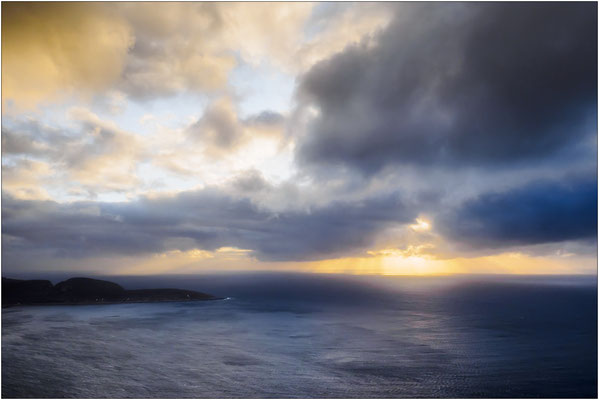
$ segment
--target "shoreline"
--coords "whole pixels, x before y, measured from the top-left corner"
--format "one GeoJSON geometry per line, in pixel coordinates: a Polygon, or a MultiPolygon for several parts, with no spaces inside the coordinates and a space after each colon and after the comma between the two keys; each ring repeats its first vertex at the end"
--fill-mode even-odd
{"type": "Polygon", "coordinates": [[[77,306],[100,305],[130,304],[149,303],[164,303],[181,302],[179,303],[196,302],[211,301],[226,300],[227,298],[214,297],[216,298],[203,299],[171,300],[148,300],[144,301],[140,300],[136,301],[113,301],[91,302],[77,302],[67,303],[63,302],[45,303],[27,303],[2,305],[2,309],[8,308],[19,307],[44,306],[77,306]]]}

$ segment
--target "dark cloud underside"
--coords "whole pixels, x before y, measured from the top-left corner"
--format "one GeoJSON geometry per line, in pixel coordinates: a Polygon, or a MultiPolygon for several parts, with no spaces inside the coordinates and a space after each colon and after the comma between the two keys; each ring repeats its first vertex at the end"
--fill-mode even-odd
{"type": "Polygon", "coordinates": [[[567,182],[555,182],[541,181],[500,193],[487,193],[464,203],[455,210],[450,211],[438,220],[441,230],[449,238],[472,247],[502,247],[557,242],[572,240],[594,240],[597,236],[597,181],[595,175],[583,178],[574,178],[567,182]]]}
{"type": "Polygon", "coordinates": [[[144,199],[129,203],[102,203],[80,202],[67,205],[48,201],[19,201],[7,196],[4,200],[2,233],[12,239],[5,245],[4,252],[54,249],[58,255],[79,256],[152,253],[175,249],[186,250],[197,248],[212,250],[222,247],[229,246],[253,250],[257,257],[264,260],[310,260],[342,255],[363,250],[372,244],[373,236],[386,226],[410,222],[417,215],[396,196],[369,199],[356,204],[335,202],[325,207],[312,209],[304,212],[294,211],[275,213],[259,209],[248,200],[232,198],[216,190],[209,189],[195,192],[184,192],[172,198],[144,199]]]}
{"type": "Polygon", "coordinates": [[[433,3],[419,4],[398,4],[395,21],[373,42],[349,47],[341,53],[316,65],[301,79],[299,96],[304,107],[315,106],[320,113],[299,145],[299,159],[305,163],[347,165],[370,173],[387,164],[435,164],[493,166],[515,162],[530,163],[576,144],[586,135],[595,135],[597,73],[597,5],[593,3],[433,3]]]}

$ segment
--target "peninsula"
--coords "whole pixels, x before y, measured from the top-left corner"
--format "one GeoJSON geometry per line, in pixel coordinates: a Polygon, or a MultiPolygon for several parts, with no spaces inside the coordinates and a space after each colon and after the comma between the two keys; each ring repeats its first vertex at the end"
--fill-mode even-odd
{"type": "Polygon", "coordinates": [[[174,289],[169,288],[163,289],[149,289],[127,290],[116,283],[104,280],[78,277],[69,279],[54,285],[49,280],[21,280],[2,277],[2,307],[21,305],[66,305],[89,304],[107,304],[145,302],[170,302],[213,300],[221,299],[212,295],[190,290],[174,289]]]}

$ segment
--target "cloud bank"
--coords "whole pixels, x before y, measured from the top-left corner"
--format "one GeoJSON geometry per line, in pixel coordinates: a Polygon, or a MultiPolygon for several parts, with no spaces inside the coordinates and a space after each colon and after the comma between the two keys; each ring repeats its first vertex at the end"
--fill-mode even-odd
{"type": "Polygon", "coordinates": [[[4,264],[8,269],[26,268],[29,260],[85,262],[92,258],[113,257],[117,266],[132,259],[182,253],[194,255],[235,254],[234,262],[262,264],[343,260],[358,257],[408,263],[486,257],[490,268],[517,253],[536,257],[535,271],[547,260],[572,260],[570,267],[576,273],[579,260],[593,261],[597,232],[597,9],[596,3],[11,3],[3,4],[2,228],[4,264]]]}
{"type": "Polygon", "coordinates": [[[61,204],[51,201],[19,200],[9,197],[4,198],[2,234],[12,238],[6,243],[5,252],[19,251],[52,250],[58,255],[77,256],[158,253],[170,250],[187,250],[194,249],[213,250],[227,246],[251,250],[258,259],[280,261],[321,259],[362,252],[372,244],[375,235],[385,227],[409,222],[415,217],[414,210],[403,203],[399,195],[368,199],[359,203],[333,202],[327,206],[300,211],[274,212],[260,208],[246,198],[234,198],[216,189],[206,189],[181,193],[173,197],[145,198],[133,202],[121,203],[78,202],[69,204],[61,204]]]}

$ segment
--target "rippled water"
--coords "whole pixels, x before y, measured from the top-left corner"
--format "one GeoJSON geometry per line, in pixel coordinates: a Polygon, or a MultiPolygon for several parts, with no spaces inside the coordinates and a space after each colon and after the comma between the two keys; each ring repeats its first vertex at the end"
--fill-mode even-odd
{"type": "Polygon", "coordinates": [[[415,282],[394,286],[391,280],[383,285],[318,277],[303,278],[271,277],[242,283],[204,282],[215,294],[226,295],[228,290],[234,299],[210,302],[77,306],[20,307],[2,310],[2,397],[159,397],[163,398],[202,397],[360,397],[597,397],[597,298],[595,285],[524,282],[461,282],[426,284],[415,282]]]}

